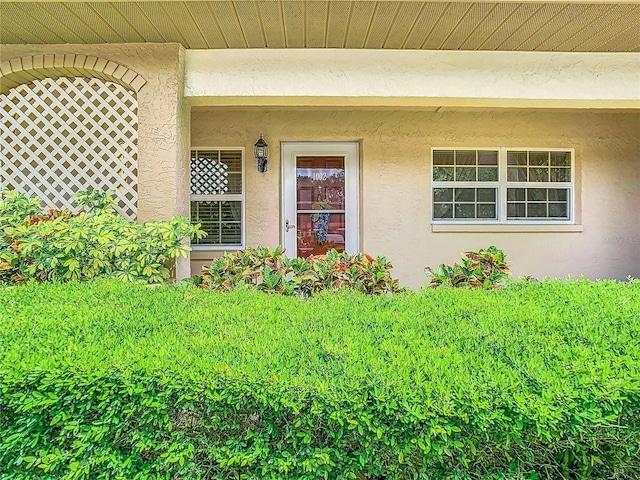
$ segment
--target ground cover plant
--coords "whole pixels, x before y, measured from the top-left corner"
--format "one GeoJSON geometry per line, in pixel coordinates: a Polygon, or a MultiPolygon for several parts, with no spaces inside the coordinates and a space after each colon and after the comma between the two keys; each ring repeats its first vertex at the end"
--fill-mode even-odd
{"type": "Polygon", "coordinates": [[[195,277],[193,281],[200,287],[222,291],[229,291],[240,288],[287,295],[309,296],[318,292],[345,289],[353,289],[368,294],[388,294],[401,291],[398,282],[391,274],[392,264],[384,257],[374,258],[364,253],[352,255],[332,249],[323,255],[315,255],[305,258],[288,258],[281,246],[273,248],[262,246],[256,249],[250,248],[231,253],[226,253],[208,266],[203,267],[203,275],[195,277]]]}
{"type": "Polygon", "coordinates": [[[119,278],[124,281],[150,283],[162,282],[170,277],[173,260],[181,255],[186,257],[190,247],[184,243],[185,239],[196,237],[201,238],[205,233],[197,226],[191,225],[188,218],[178,216],[166,221],[158,221],[141,224],[125,219],[114,211],[113,192],[94,191],[79,192],[76,196],[78,205],[84,208],[77,213],[66,210],[49,210],[41,213],[40,199],[28,197],[18,192],[4,192],[0,205],[0,284],[14,284],[30,280],[51,281],[85,280],[102,276],[119,278]]]}
{"type": "Polygon", "coordinates": [[[354,291],[317,295],[307,300],[240,289],[225,293],[183,286],[148,287],[105,279],[82,283],[51,284],[34,282],[0,291],[0,471],[3,479],[157,478],[176,479],[543,479],[640,479],[640,282],[520,282],[498,290],[432,289],[395,295],[367,296],[354,291]]]}

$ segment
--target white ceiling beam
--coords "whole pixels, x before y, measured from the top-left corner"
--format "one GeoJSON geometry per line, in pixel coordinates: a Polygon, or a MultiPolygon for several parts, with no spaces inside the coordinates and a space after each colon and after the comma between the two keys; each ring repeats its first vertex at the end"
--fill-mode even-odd
{"type": "Polygon", "coordinates": [[[185,55],[185,98],[194,106],[337,106],[426,107],[430,106],[500,108],[618,108],[640,109],[640,53],[581,53],[462,51],[402,51],[327,49],[248,50],[186,50],[185,55]]]}

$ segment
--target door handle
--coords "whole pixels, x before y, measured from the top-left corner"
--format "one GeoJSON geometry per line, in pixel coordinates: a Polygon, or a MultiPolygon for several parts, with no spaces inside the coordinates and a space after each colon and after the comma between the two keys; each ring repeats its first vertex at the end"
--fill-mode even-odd
{"type": "Polygon", "coordinates": [[[286,220],[285,223],[285,232],[287,232],[288,233],[290,229],[296,228],[296,226],[292,224],[289,223],[289,220],[286,220]]]}

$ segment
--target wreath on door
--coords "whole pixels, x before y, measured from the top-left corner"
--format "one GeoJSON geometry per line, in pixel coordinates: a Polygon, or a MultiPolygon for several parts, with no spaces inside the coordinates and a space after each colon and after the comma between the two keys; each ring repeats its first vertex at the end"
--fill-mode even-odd
{"type": "MultiPolygon", "coordinates": [[[[327,238],[329,226],[329,213],[315,213],[311,215],[311,217],[313,223],[314,231],[317,239],[317,243],[322,246],[325,242],[327,238]]],[[[318,210],[328,210],[324,205],[320,205],[318,210]]]]}

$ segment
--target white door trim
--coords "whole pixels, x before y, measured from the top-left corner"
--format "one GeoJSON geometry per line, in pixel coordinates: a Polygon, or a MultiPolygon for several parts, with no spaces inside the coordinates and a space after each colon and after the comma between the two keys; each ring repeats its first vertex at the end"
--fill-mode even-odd
{"type": "Polygon", "coordinates": [[[296,224],[296,157],[301,156],[344,156],[345,160],[345,226],[346,230],[345,247],[347,252],[351,254],[358,253],[360,248],[359,183],[359,144],[355,142],[281,142],[282,157],[281,161],[282,169],[281,178],[282,182],[281,223],[281,243],[285,248],[289,257],[297,257],[297,230],[291,227],[287,233],[286,228],[287,220],[291,226],[296,224]]]}

